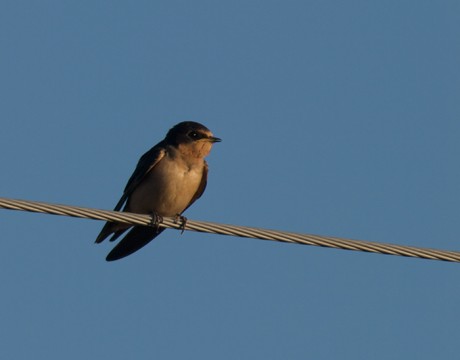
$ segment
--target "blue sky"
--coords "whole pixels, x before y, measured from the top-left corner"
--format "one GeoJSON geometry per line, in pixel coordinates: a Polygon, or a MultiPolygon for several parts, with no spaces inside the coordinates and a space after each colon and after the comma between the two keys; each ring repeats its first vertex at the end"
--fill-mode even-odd
{"type": "MultiPolygon", "coordinates": [[[[184,119],[202,122],[223,139],[208,158],[210,170],[208,187],[203,197],[186,212],[188,218],[284,230],[445,249],[460,250],[458,231],[460,200],[460,141],[460,4],[456,1],[111,1],[1,1],[0,6],[0,148],[2,167],[0,196],[108,209],[113,209],[141,154],[162,139],[169,128],[184,119]]],[[[319,248],[188,232],[167,231],[143,250],[122,261],[107,264],[104,259],[111,246],[93,244],[102,222],[2,210],[0,216],[2,234],[0,258],[0,357],[11,359],[151,358],[170,359],[324,359],[453,358],[458,353],[460,288],[458,284],[460,265],[447,263],[319,248]]]]}

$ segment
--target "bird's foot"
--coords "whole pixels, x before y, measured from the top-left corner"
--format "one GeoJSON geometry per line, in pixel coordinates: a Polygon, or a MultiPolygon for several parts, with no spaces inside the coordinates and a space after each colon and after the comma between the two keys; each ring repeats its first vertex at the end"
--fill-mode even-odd
{"type": "Polygon", "coordinates": [[[179,224],[180,222],[181,235],[185,231],[185,227],[187,223],[187,218],[177,213],[174,219],[174,223],[179,224]]]}
{"type": "Polygon", "coordinates": [[[159,213],[153,212],[149,215],[151,215],[151,220],[149,226],[153,227],[157,229],[159,229],[159,224],[163,222],[163,217],[158,214],[159,213]]]}

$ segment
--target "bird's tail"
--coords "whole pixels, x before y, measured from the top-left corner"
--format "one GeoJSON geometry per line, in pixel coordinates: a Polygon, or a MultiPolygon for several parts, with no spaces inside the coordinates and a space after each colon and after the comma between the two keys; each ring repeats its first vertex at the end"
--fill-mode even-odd
{"type": "MultiPolygon", "coordinates": [[[[112,261],[120,259],[125,257],[135,252],[140,249],[146,245],[163,231],[165,228],[158,227],[138,226],[134,226],[128,233],[112,250],[107,256],[106,259],[108,261],[112,261]]],[[[110,234],[106,234],[104,238],[108,236],[110,234]]],[[[101,235],[103,232],[101,230],[101,235]]]]}
{"type": "Polygon", "coordinates": [[[95,243],[100,243],[106,239],[110,235],[114,234],[110,240],[111,241],[115,240],[118,237],[131,226],[119,223],[110,222],[106,222],[106,223],[97,237],[95,241],[95,243]]]}

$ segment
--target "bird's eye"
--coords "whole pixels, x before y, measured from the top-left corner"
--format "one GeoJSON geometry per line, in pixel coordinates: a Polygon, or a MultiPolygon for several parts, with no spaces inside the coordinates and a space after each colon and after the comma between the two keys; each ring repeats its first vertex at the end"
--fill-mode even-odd
{"type": "Polygon", "coordinates": [[[189,137],[195,140],[197,140],[201,138],[202,136],[198,133],[194,131],[193,131],[189,133],[189,137]]]}

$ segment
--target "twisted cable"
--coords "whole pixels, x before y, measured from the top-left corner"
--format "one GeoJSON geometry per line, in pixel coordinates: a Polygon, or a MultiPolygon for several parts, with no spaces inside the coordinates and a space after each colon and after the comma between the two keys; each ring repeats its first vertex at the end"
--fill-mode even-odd
{"type": "MultiPolygon", "coordinates": [[[[455,262],[460,262],[460,252],[415,247],[348,239],[343,238],[286,232],[251,227],[230,225],[211,222],[188,220],[184,224],[180,218],[173,218],[165,217],[159,225],[163,227],[233,236],[300,244],[348,250],[360,251],[417,258],[455,262]]],[[[0,198],[0,208],[12,210],[17,210],[89,219],[111,221],[135,225],[152,226],[153,219],[150,215],[146,215],[124,212],[119,212],[80,207],[14,199],[0,198]]]]}

